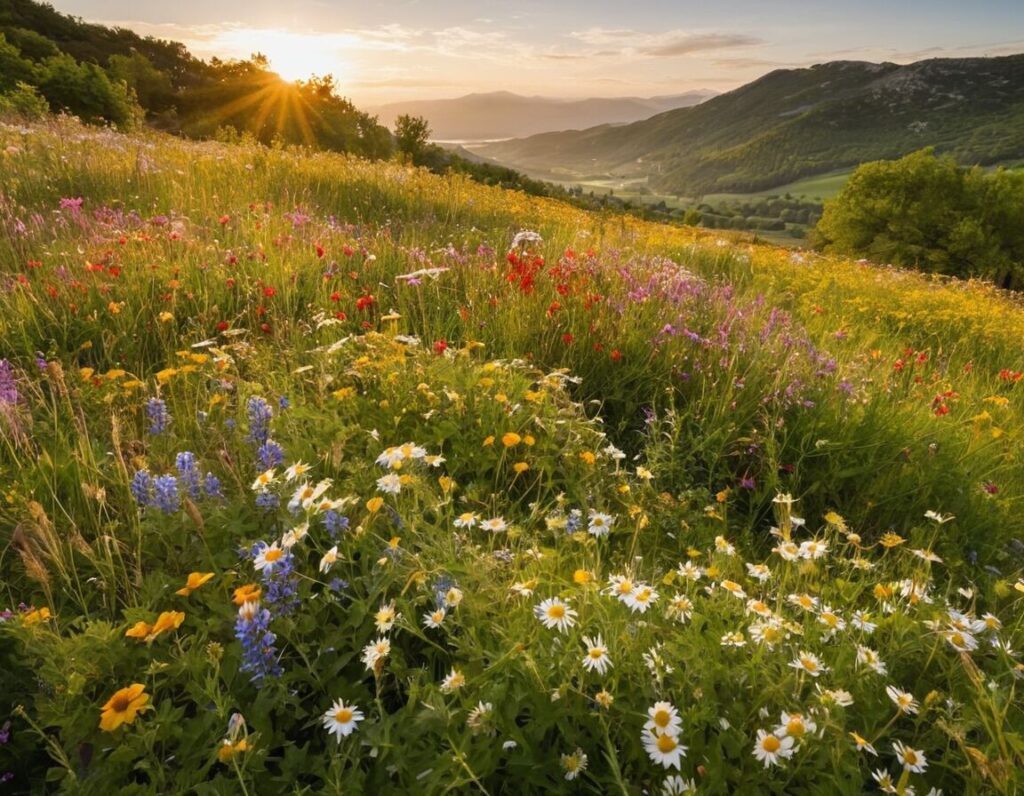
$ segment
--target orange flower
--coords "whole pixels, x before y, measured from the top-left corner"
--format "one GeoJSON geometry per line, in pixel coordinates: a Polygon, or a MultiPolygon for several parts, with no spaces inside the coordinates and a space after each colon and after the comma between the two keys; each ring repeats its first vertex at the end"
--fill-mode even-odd
{"type": "Polygon", "coordinates": [[[241,605],[247,602],[254,602],[260,599],[261,595],[261,587],[256,584],[246,584],[235,589],[233,593],[233,602],[237,605],[241,605]]]}
{"type": "Polygon", "coordinates": [[[28,613],[23,616],[23,623],[26,625],[32,625],[47,621],[53,617],[48,607],[41,607],[43,608],[36,609],[28,613]]]}
{"type": "Polygon", "coordinates": [[[187,597],[195,590],[199,588],[214,577],[214,573],[207,573],[193,572],[188,575],[186,586],[176,591],[176,595],[187,597]]]}
{"type": "Polygon", "coordinates": [[[150,708],[148,695],[144,693],[145,685],[136,683],[116,692],[102,708],[100,727],[103,731],[112,732],[123,724],[130,724],[134,722],[138,714],[150,708]]]}
{"type": "Polygon", "coordinates": [[[247,738],[243,738],[233,743],[228,739],[224,739],[223,743],[218,750],[218,759],[224,763],[228,763],[236,755],[249,750],[250,747],[247,738]]]}
{"type": "Polygon", "coordinates": [[[176,629],[183,623],[186,615],[182,612],[168,611],[160,614],[155,622],[151,625],[142,621],[137,622],[125,633],[126,637],[135,638],[147,642],[151,642],[159,635],[164,632],[176,629]]]}
{"type": "Polygon", "coordinates": [[[152,626],[144,621],[138,621],[130,628],[125,632],[125,636],[128,637],[143,640],[149,636],[152,630],[152,626]]]}
{"type": "Polygon", "coordinates": [[[382,506],[384,502],[382,498],[378,497],[373,497],[368,500],[366,504],[366,508],[372,513],[379,511],[382,506]]]}
{"type": "Polygon", "coordinates": [[[520,443],[522,439],[518,433],[509,431],[502,436],[502,442],[505,447],[508,448],[512,447],[520,443]]]}

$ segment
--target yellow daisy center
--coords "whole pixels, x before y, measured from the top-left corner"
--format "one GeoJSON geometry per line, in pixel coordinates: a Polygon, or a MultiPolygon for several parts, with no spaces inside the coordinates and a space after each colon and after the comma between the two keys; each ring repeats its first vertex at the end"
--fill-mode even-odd
{"type": "Polygon", "coordinates": [[[264,555],[264,560],[268,562],[273,562],[279,560],[283,554],[283,551],[279,549],[268,549],[264,555]]]}
{"type": "Polygon", "coordinates": [[[781,743],[778,738],[773,735],[767,735],[762,742],[762,748],[765,752],[774,753],[778,751],[781,747],[781,743]]]}
{"type": "Polygon", "coordinates": [[[671,720],[671,714],[666,709],[661,709],[656,711],[653,718],[655,725],[663,728],[668,726],[671,720]]]}
{"type": "Polygon", "coordinates": [[[549,607],[548,612],[549,618],[555,619],[559,619],[563,618],[565,614],[565,610],[563,606],[556,604],[549,607]]]}
{"type": "Polygon", "coordinates": [[[596,660],[601,658],[604,654],[604,649],[596,647],[590,649],[588,653],[589,657],[596,660]]]}
{"type": "Polygon", "coordinates": [[[663,734],[658,737],[657,747],[659,751],[665,754],[669,753],[676,749],[677,745],[678,745],[675,739],[671,736],[667,734],[663,734]]]}
{"type": "Polygon", "coordinates": [[[802,736],[805,731],[805,727],[801,718],[795,717],[789,720],[786,725],[786,731],[789,736],[802,736]]]}
{"type": "Polygon", "coordinates": [[[336,712],[335,717],[336,722],[342,724],[350,722],[353,717],[353,713],[351,709],[347,708],[341,708],[336,712]]]}

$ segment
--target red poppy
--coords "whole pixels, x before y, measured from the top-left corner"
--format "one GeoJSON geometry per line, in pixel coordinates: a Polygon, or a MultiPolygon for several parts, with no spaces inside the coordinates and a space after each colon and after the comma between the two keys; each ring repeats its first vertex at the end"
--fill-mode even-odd
{"type": "Polygon", "coordinates": [[[447,340],[441,339],[434,342],[433,347],[435,354],[439,355],[443,354],[448,347],[447,340]]]}
{"type": "Polygon", "coordinates": [[[276,288],[270,286],[266,286],[263,290],[263,295],[269,298],[273,297],[276,293],[276,288]]]}

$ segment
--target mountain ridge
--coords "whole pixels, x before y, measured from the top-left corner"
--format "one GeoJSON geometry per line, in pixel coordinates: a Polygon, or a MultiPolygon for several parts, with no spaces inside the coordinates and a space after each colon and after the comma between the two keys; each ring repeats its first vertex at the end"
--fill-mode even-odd
{"type": "Polygon", "coordinates": [[[367,111],[376,114],[384,125],[392,126],[398,115],[405,114],[425,117],[430,124],[434,138],[442,140],[478,140],[517,137],[555,130],[580,129],[602,123],[625,124],[652,116],[665,111],[697,104],[715,94],[709,90],[703,89],[683,93],[648,97],[627,96],[606,98],[590,97],[580,99],[522,95],[508,91],[476,92],[453,98],[404,101],[369,107],[367,111]]]}
{"type": "Polygon", "coordinates": [[[994,58],[929,59],[904,65],[889,62],[835,61],[800,69],[777,69],[747,84],[691,107],[671,110],[634,123],[547,134],[490,144],[478,149],[480,153],[532,175],[566,180],[597,175],[647,180],[658,191],[694,196],[712,192],[759,190],[871,160],[896,157],[926,146],[956,155],[962,162],[986,164],[1024,157],[1024,54],[994,58]]]}

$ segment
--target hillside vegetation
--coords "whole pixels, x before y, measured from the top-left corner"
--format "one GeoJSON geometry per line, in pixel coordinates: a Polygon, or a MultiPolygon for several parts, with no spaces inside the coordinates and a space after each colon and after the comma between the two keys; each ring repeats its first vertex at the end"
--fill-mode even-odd
{"type": "Polygon", "coordinates": [[[934,59],[906,65],[837,61],[802,69],[778,70],[740,88],[692,107],[671,111],[629,125],[544,134],[485,146],[480,153],[537,176],[564,180],[610,174],[623,177],[646,176],[656,191],[690,197],[709,193],[758,191],[868,161],[895,158],[929,145],[967,164],[990,164],[1024,157],[1024,54],[997,58],[934,59]]]}
{"type": "Polygon", "coordinates": [[[745,243],[721,233],[646,223],[403,166],[334,154],[113,132],[60,119],[0,126],[0,593],[0,665],[4,672],[0,774],[12,793],[552,793],[861,794],[877,787],[896,793],[1016,794],[1024,784],[1024,716],[1019,695],[1024,639],[1024,405],[1024,305],[994,287],[745,243]]]}

